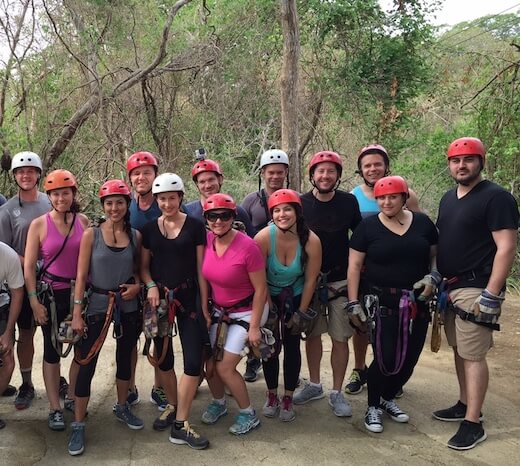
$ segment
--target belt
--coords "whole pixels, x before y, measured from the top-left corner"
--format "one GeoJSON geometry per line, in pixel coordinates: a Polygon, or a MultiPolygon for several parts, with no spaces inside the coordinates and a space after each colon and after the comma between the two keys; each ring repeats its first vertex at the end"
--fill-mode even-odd
{"type": "Polygon", "coordinates": [[[54,282],[67,283],[71,284],[70,283],[71,280],[74,280],[74,278],[68,278],[55,275],[47,271],[45,271],[43,275],[44,276],[50,279],[54,282]]]}
{"type": "Polygon", "coordinates": [[[456,276],[451,277],[447,279],[448,285],[454,284],[460,281],[472,281],[478,278],[485,277],[489,276],[492,270],[490,267],[486,267],[482,269],[473,270],[466,272],[456,276]]]}
{"type": "Polygon", "coordinates": [[[489,328],[489,329],[499,331],[501,326],[497,323],[493,323],[481,322],[475,320],[475,314],[467,312],[460,308],[456,306],[452,305],[452,307],[455,312],[461,320],[470,322],[489,328]]]}

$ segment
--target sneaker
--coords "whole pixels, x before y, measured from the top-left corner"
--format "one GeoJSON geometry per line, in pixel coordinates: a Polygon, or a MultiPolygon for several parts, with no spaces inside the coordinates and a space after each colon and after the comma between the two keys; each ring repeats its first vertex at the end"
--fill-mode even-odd
{"type": "Polygon", "coordinates": [[[341,392],[332,392],[329,397],[329,404],[332,409],[334,414],[339,417],[348,417],[352,416],[352,408],[348,401],[347,402],[341,392]]]}
{"type": "Polygon", "coordinates": [[[34,386],[28,384],[24,382],[19,388],[17,396],[14,403],[16,409],[21,410],[28,408],[31,404],[32,400],[34,399],[35,393],[34,386]]]}
{"type": "Polygon", "coordinates": [[[399,399],[403,397],[404,393],[402,386],[397,392],[394,397],[394,398],[399,399]]]}
{"type": "Polygon", "coordinates": [[[380,405],[381,409],[387,413],[391,418],[393,420],[400,423],[405,423],[409,421],[409,416],[403,411],[397,405],[394,400],[389,400],[389,401],[382,399],[380,405]]]}
{"type": "Polygon", "coordinates": [[[0,421],[0,429],[1,429],[5,428],[6,424],[5,425],[5,420],[4,422],[1,418],[0,421]]]}
{"type": "Polygon", "coordinates": [[[17,390],[15,386],[9,384],[6,388],[1,395],[3,397],[9,397],[14,396],[17,392],[17,390]]]}
{"type": "Polygon", "coordinates": [[[68,445],[68,451],[70,455],[75,456],[82,454],[84,452],[85,438],[85,423],[81,422],[73,422],[71,425],[72,429],[70,439],[68,445]]]}
{"type": "Polygon", "coordinates": [[[468,450],[474,448],[477,444],[486,440],[487,436],[482,426],[482,422],[476,423],[464,420],[461,423],[457,432],[448,442],[448,447],[457,450],[468,450]]]}
{"type": "Polygon", "coordinates": [[[265,417],[272,418],[276,417],[278,415],[280,408],[280,400],[276,394],[268,391],[266,401],[262,409],[262,412],[265,417]]]}
{"type": "Polygon", "coordinates": [[[63,413],[61,410],[56,410],[51,412],[50,412],[48,416],[48,425],[51,430],[56,431],[61,431],[65,430],[65,425],[63,413]]]}
{"type": "Polygon", "coordinates": [[[144,422],[133,414],[128,403],[123,404],[125,405],[116,404],[115,414],[118,420],[124,423],[131,429],[136,430],[141,430],[144,426],[144,422]]]}
{"type": "Polygon", "coordinates": [[[63,405],[68,412],[69,410],[72,414],[76,408],[76,403],[74,403],[74,398],[69,398],[68,396],[66,397],[65,398],[65,402],[64,400],[63,405]]]}
{"type": "Polygon", "coordinates": [[[262,370],[262,363],[260,359],[255,358],[251,358],[247,360],[246,366],[246,370],[244,374],[244,380],[248,382],[252,382],[256,381],[258,377],[258,373],[262,370]]]}
{"type": "Polygon", "coordinates": [[[130,389],[128,394],[127,397],[127,403],[131,406],[133,406],[139,403],[140,401],[139,395],[137,387],[134,387],[134,391],[130,389]]]}
{"type": "Polygon", "coordinates": [[[201,450],[207,448],[209,445],[209,441],[205,438],[201,436],[189,425],[188,421],[184,421],[184,426],[180,429],[175,429],[175,426],[172,426],[170,433],[169,440],[172,443],[180,445],[186,444],[194,449],[201,450]]]}
{"type": "Polygon", "coordinates": [[[60,376],[59,388],[59,392],[60,398],[64,400],[67,395],[69,389],[69,385],[65,377],[60,376]]]}
{"type": "Polygon", "coordinates": [[[369,406],[366,412],[364,422],[366,429],[374,433],[381,433],[383,430],[382,416],[382,412],[380,409],[373,406],[369,406]]]}
{"type": "Polygon", "coordinates": [[[215,400],[213,400],[208,406],[205,411],[202,415],[201,419],[203,423],[211,425],[216,423],[221,417],[227,415],[228,412],[226,403],[222,404],[215,400]]]}
{"type": "Polygon", "coordinates": [[[168,405],[168,401],[163,389],[160,387],[153,387],[151,391],[150,401],[155,404],[156,404],[159,411],[163,411],[165,410],[167,405],[168,405]]]}
{"type": "Polygon", "coordinates": [[[281,403],[279,417],[281,421],[286,422],[290,422],[294,420],[296,416],[293,406],[293,397],[286,395],[282,398],[281,403]]]}
{"type": "Polygon", "coordinates": [[[160,416],[155,419],[153,423],[153,429],[159,431],[163,431],[172,426],[175,420],[176,410],[175,406],[168,404],[165,409],[160,415],[160,416]]]}
{"type": "Polygon", "coordinates": [[[321,385],[317,386],[311,385],[310,383],[306,383],[303,388],[303,389],[296,393],[293,398],[293,403],[297,405],[301,404],[305,404],[313,400],[317,400],[323,398],[325,394],[321,385]]]}
{"type": "Polygon", "coordinates": [[[360,393],[363,389],[363,385],[367,383],[367,368],[363,369],[353,369],[348,381],[347,385],[345,387],[345,393],[353,395],[360,393]]]}
{"type": "MultiPolygon", "coordinates": [[[[467,406],[459,400],[458,400],[456,404],[448,408],[436,411],[432,413],[433,417],[439,420],[449,422],[456,422],[463,421],[465,417],[466,413],[467,406]]],[[[480,413],[479,421],[482,421],[484,416],[480,413]]]]}
{"type": "Polygon", "coordinates": [[[260,421],[256,414],[256,413],[253,409],[253,413],[241,412],[237,415],[235,419],[235,423],[229,428],[229,432],[235,435],[240,435],[245,434],[252,430],[260,425],[260,421]]]}

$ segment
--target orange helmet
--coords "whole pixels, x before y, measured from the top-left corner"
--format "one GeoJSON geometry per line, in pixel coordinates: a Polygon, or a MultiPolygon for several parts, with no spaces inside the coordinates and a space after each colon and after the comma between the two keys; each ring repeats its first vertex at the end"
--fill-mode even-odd
{"type": "Polygon", "coordinates": [[[122,195],[127,197],[130,199],[131,192],[129,187],[123,180],[117,179],[112,179],[114,180],[109,180],[104,183],[101,187],[98,195],[101,201],[106,197],[113,195],[122,195]]]}
{"type": "Polygon", "coordinates": [[[395,194],[404,194],[409,198],[409,191],[408,186],[405,180],[400,176],[388,176],[380,179],[375,183],[374,188],[374,196],[375,198],[386,195],[395,194]]]}
{"type": "Polygon", "coordinates": [[[279,189],[269,196],[268,203],[268,208],[270,212],[277,206],[285,203],[292,204],[298,204],[301,208],[301,200],[299,195],[297,192],[290,189],[279,189]]]}
{"type": "Polygon", "coordinates": [[[44,183],[44,188],[47,193],[53,190],[63,188],[69,187],[73,189],[73,190],[77,190],[77,184],[76,179],[70,171],[62,169],[58,169],[49,173],[46,177],[44,183]]]}
{"type": "Polygon", "coordinates": [[[480,156],[484,162],[485,158],[486,151],[484,146],[480,139],[472,137],[463,137],[453,141],[450,145],[447,152],[447,159],[454,157],[476,155],[480,156]]]}

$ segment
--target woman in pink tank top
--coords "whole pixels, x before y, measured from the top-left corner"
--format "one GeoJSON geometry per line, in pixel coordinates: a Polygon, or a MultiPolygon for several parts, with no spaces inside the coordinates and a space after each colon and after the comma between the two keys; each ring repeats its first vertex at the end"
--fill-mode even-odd
{"type": "MultiPolygon", "coordinates": [[[[53,346],[52,339],[51,306],[48,294],[37,295],[36,265],[39,258],[43,260],[42,273],[40,279],[52,288],[56,307],[56,322],[58,326],[70,312],[71,280],[75,279],[81,238],[88,223],[87,217],[79,212],[79,206],[75,198],[77,191],[77,184],[74,175],[66,170],[55,170],[46,177],[44,187],[53,208],[50,212],[33,220],[29,229],[24,261],[25,284],[36,324],[41,325],[44,343],[43,372],[47,395],[50,406],[48,425],[51,430],[65,430],[65,425],[60,400],[60,355],[53,346]]],[[[73,394],[78,365],[72,361],[70,368],[69,377],[70,382],[69,393],[73,394]]],[[[73,410],[73,400],[72,396],[64,401],[67,408],[73,410]]]]}

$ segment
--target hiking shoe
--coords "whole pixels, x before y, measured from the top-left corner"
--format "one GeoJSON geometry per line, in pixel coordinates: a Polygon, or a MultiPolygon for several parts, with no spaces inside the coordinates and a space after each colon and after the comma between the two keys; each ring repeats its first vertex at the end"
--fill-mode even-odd
{"type": "Polygon", "coordinates": [[[297,405],[305,404],[313,400],[317,400],[323,398],[325,394],[321,385],[317,386],[311,385],[310,383],[306,383],[303,388],[303,389],[296,393],[293,397],[293,403],[297,405]]]}
{"type": "Polygon", "coordinates": [[[134,387],[134,391],[130,389],[127,396],[127,403],[131,406],[133,406],[139,403],[140,401],[139,395],[137,387],[134,387]]]}
{"type": "Polygon", "coordinates": [[[360,393],[363,389],[363,385],[367,383],[367,368],[363,369],[353,369],[348,381],[347,385],[345,387],[345,393],[353,395],[360,393]]]}
{"type": "Polygon", "coordinates": [[[65,430],[65,425],[63,413],[61,410],[56,410],[51,412],[50,412],[48,416],[48,425],[51,430],[56,431],[61,431],[65,430]]]}
{"type": "Polygon", "coordinates": [[[200,435],[189,425],[188,421],[184,421],[184,426],[180,429],[175,429],[175,426],[172,426],[170,433],[169,440],[172,443],[180,445],[186,444],[191,448],[199,450],[207,448],[209,444],[208,440],[200,435]]]}
{"type": "Polygon", "coordinates": [[[66,397],[64,401],[64,408],[69,411],[73,413],[75,412],[75,400],[70,398],[66,397]]]}
{"type": "Polygon", "coordinates": [[[151,391],[150,401],[155,404],[156,404],[159,411],[163,411],[165,410],[167,405],[168,405],[168,401],[166,396],[162,387],[153,387],[151,391]]]}
{"type": "Polygon", "coordinates": [[[3,397],[7,397],[14,396],[17,392],[17,390],[15,386],[9,384],[6,388],[1,395],[3,397]]]}
{"type": "Polygon", "coordinates": [[[399,399],[403,397],[404,393],[402,386],[397,392],[394,397],[394,398],[399,399]]]}
{"type": "Polygon", "coordinates": [[[216,423],[221,417],[227,415],[228,412],[226,403],[222,404],[215,400],[212,401],[207,407],[204,413],[202,414],[201,419],[203,423],[211,425],[216,423]]]}
{"type": "Polygon", "coordinates": [[[115,414],[118,420],[124,423],[131,429],[136,430],[141,430],[144,426],[144,422],[132,413],[127,402],[123,405],[117,404],[115,408],[115,414]]]}
{"type": "Polygon", "coordinates": [[[329,404],[332,409],[334,414],[339,417],[348,417],[352,416],[352,408],[350,404],[345,399],[341,392],[332,392],[329,397],[329,404]]]}
{"type": "Polygon", "coordinates": [[[0,421],[0,429],[1,429],[5,428],[6,424],[5,425],[5,420],[4,422],[1,418],[0,421]]]}
{"type": "Polygon", "coordinates": [[[364,420],[364,423],[367,430],[374,433],[381,433],[383,430],[382,416],[382,412],[380,409],[370,405],[367,409],[364,420]]]}
{"type": "Polygon", "coordinates": [[[388,401],[383,399],[381,401],[380,408],[388,414],[391,418],[393,420],[400,423],[405,423],[409,421],[409,416],[403,411],[397,405],[393,399],[388,401]]]}
{"type": "Polygon", "coordinates": [[[30,406],[33,399],[34,399],[35,393],[34,386],[28,384],[24,382],[18,389],[18,395],[17,395],[14,403],[16,409],[21,410],[26,409],[30,406]]]}
{"type": "Polygon", "coordinates": [[[159,417],[154,420],[153,425],[153,429],[158,431],[162,431],[173,425],[175,418],[176,414],[176,410],[175,406],[168,404],[165,410],[161,413],[159,417]]]}
{"type": "Polygon", "coordinates": [[[448,442],[447,447],[458,450],[468,450],[474,448],[477,444],[486,440],[487,436],[482,426],[482,422],[476,423],[464,420],[461,423],[457,432],[448,442]]]}
{"type": "Polygon", "coordinates": [[[235,419],[235,423],[229,428],[229,432],[235,435],[240,435],[245,434],[252,430],[260,425],[260,421],[256,414],[256,413],[253,409],[253,413],[241,412],[237,415],[235,419]]]}
{"type": "Polygon", "coordinates": [[[290,422],[294,420],[296,416],[293,406],[293,400],[291,396],[286,395],[282,398],[281,403],[279,417],[281,421],[286,422],[290,422]]]}
{"type": "Polygon", "coordinates": [[[65,377],[60,376],[59,387],[59,394],[60,398],[64,400],[67,395],[69,389],[69,385],[65,377]]]}
{"type": "MultiPolygon", "coordinates": [[[[439,420],[449,422],[454,422],[463,421],[465,417],[466,413],[467,406],[459,400],[458,400],[456,404],[448,408],[436,411],[432,413],[433,417],[439,420]]],[[[479,420],[482,421],[483,417],[482,413],[480,413],[479,420]]]]}
{"type": "Polygon", "coordinates": [[[258,377],[258,373],[262,370],[262,363],[260,359],[254,358],[249,358],[246,363],[246,370],[244,374],[244,380],[248,382],[252,382],[256,381],[258,377]]]}
{"type": "Polygon", "coordinates": [[[280,408],[280,400],[276,394],[268,391],[266,401],[262,409],[262,412],[265,417],[272,418],[276,417],[278,415],[280,408]]]}
{"type": "Polygon", "coordinates": [[[68,446],[68,451],[70,455],[75,456],[82,454],[84,452],[85,438],[85,423],[81,422],[72,422],[71,425],[72,429],[68,446]]]}

